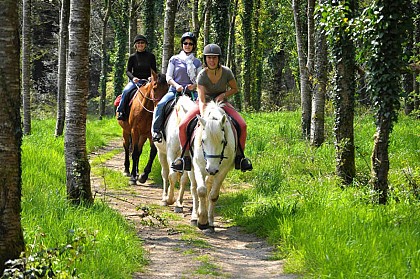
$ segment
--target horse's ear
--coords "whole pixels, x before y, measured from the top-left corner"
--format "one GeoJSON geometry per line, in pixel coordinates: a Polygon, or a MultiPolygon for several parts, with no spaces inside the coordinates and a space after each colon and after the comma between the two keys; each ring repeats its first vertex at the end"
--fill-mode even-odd
{"type": "Polygon", "coordinates": [[[226,114],[223,114],[223,116],[221,120],[221,125],[223,126],[225,124],[227,117],[226,119],[226,114]]]}
{"type": "Polygon", "coordinates": [[[151,76],[153,80],[157,80],[157,74],[152,68],[151,70],[151,76]]]}
{"type": "Polygon", "coordinates": [[[204,128],[206,124],[206,120],[199,115],[197,115],[197,117],[200,123],[204,128]]]}

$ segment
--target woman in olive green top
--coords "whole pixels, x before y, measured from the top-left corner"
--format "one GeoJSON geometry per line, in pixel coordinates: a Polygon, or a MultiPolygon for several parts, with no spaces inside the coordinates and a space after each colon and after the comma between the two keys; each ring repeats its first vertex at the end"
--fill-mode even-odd
{"type": "Polygon", "coordinates": [[[186,155],[176,159],[171,166],[175,171],[191,170],[191,159],[187,154],[187,127],[190,121],[199,113],[202,115],[207,102],[211,100],[225,102],[225,106],[223,108],[230,117],[237,123],[240,128],[239,135],[239,151],[235,159],[235,168],[243,171],[252,170],[252,165],[250,160],[244,156],[245,143],[246,139],[246,123],[239,113],[235,110],[233,106],[226,101],[226,98],[235,94],[238,92],[236,81],[232,72],[229,68],[220,64],[221,48],[215,44],[210,44],[205,47],[203,52],[205,68],[199,73],[197,79],[198,105],[196,109],[192,109],[181,123],[179,127],[179,134],[181,145],[184,149],[182,154],[186,155]]]}

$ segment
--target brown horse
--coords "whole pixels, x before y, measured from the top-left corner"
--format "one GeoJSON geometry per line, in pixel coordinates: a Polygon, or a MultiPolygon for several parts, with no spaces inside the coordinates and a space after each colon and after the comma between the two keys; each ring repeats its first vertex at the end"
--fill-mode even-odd
{"type": "Polygon", "coordinates": [[[152,167],[153,161],[157,154],[157,150],[152,140],[151,129],[153,111],[159,100],[165,95],[168,90],[168,85],[164,74],[158,74],[152,71],[150,81],[138,88],[136,95],[132,103],[130,114],[128,120],[118,120],[119,125],[123,128],[123,146],[125,151],[124,172],[127,176],[130,176],[130,184],[133,185],[137,183],[137,178],[139,183],[144,183],[147,179],[152,167]],[[138,177],[138,170],[139,160],[144,144],[148,138],[149,139],[151,150],[150,148],[149,160],[142,174],[138,177]],[[130,142],[132,145],[132,159],[133,163],[131,173],[130,172],[130,161],[129,157],[130,149],[130,142]]]}

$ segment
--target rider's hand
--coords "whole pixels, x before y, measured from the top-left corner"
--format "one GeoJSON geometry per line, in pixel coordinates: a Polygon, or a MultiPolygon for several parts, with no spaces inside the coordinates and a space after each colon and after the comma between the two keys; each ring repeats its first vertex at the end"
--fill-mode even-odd
{"type": "Polygon", "coordinates": [[[182,92],[183,90],[184,89],[182,85],[177,85],[176,88],[177,93],[178,92],[182,92]]]}
{"type": "Polygon", "coordinates": [[[195,84],[190,84],[187,86],[188,90],[192,91],[195,90],[196,86],[195,84]]]}
{"type": "Polygon", "coordinates": [[[134,77],[133,80],[134,83],[138,83],[139,81],[140,80],[136,77],[134,77]]]}
{"type": "Polygon", "coordinates": [[[218,95],[215,99],[217,101],[223,102],[225,100],[226,96],[226,94],[224,93],[222,93],[218,95]]]}

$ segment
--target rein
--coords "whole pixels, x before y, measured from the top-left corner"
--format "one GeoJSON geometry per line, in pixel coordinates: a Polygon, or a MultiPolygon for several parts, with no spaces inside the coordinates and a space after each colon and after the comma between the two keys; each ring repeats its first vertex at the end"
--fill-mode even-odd
{"type": "MultiPolygon", "coordinates": [[[[137,92],[141,92],[140,93],[143,98],[144,99],[152,101],[154,103],[158,102],[161,100],[159,99],[154,98],[154,91],[152,86],[151,93],[152,97],[151,98],[147,95],[141,91],[141,88],[145,86],[147,84],[151,83],[151,81],[147,82],[149,83],[145,83],[140,86],[137,86],[138,90],[137,92]]],[[[154,111],[155,110],[150,110],[145,107],[141,101],[140,100],[140,105],[141,105],[143,109],[150,113],[153,113],[154,111]]]]}

